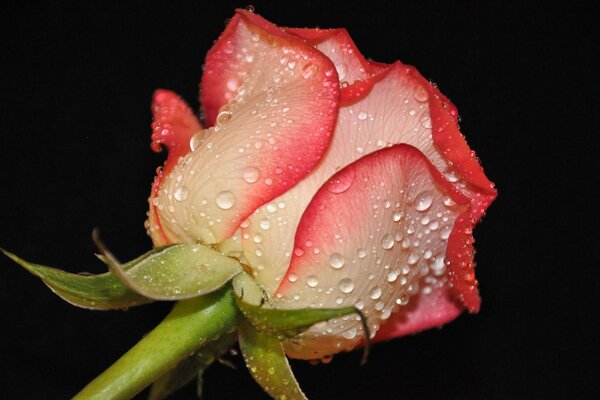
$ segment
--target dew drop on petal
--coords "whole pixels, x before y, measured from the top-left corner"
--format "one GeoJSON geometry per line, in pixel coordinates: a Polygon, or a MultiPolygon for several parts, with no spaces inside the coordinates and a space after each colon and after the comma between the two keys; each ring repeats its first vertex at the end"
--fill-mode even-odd
{"type": "Polygon", "coordinates": [[[270,227],[270,221],[267,219],[262,219],[259,224],[260,228],[264,230],[268,230],[270,227]]]}
{"type": "Polygon", "coordinates": [[[382,293],[382,291],[380,287],[376,286],[369,291],[369,297],[374,300],[378,299],[381,297],[382,293]]]}
{"type": "Polygon", "coordinates": [[[305,79],[309,79],[315,77],[317,74],[318,70],[318,66],[312,63],[306,63],[302,69],[302,75],[305,79]]]}
{"type": "Polygon", "coordinates": [[[247,167],[243,169],[243,180],[248,183],[253,183],[257,182],[260,176],[260,172],[258,168],[250,166],[247,167]]]}
{"type": "Polygon", "coordinates": [[[355,176],[355,172],[352,170],[346,170],[328,181],[326,186],[328,191],[335,194],[339,194],[344,192],[348,190],[351,186],[354,180],[355,176]]]}
{"type": "Polygon", "coordinates": [[[350,340],[355,338],[357,333],[357,329],[355,328],[350,328],[342,333],[342,336],[346,339],[350,340]]]}
{"type": "Polygon", "coordinates": [[[221,111],[217,116],[216,120],[216,124],[218,125],[222,125],[229,121],[231,119],[232,113],[229,111],[221,111]]]}
{"type": "Polygon", "coordinates": [[[339,253],[333,253],[329,258],[329,263],[332,268],[336,269],[340,269],[344,266],[345,262],[344,257],[339,253]]]}
{"type": "Polygon", "coordinates": [[[235,202],[235,197],[233,193],[229,191],[222,191],[217,195],[216,200],[216,204],[217,204],[219,208],[226,210],[232,208],[235,202]]]}
{"type": "Polygon", "coordinates": [[[203,141],[203,132],[201,131],[193,135],[190,141],[189,145],[192,152],[196,150],[201,144],[203,141]]]}
{"type": "Polygon", "coordinates": [[[314,275],[310,275],[312,276],[307,277],[307,285],[312,288],[318,286],[318,278],[314,275]]]}
{"type": "Polygon", "coordinates": [[[366,257],[366,251],[364,249],[360,248],[359,248],[357,252],[357,257],[360,259],[362,259],[366,257]]]}
{"type": "Polygon", "coordinates": [[[368,116],[366,112],[362,111],[360,112],[359,112],[357,117],[358,117],[359,120],[366,120],[368,116]]]}
{"type": "Polygon", "coordinates": [[[415,90],[414,94],[414,98],[419,102],[423,102],[427,101],[429,97],[427,92],[425,88],[423,86],[419,85],[415,90]]]}
{"type": "Polygon", "coordinates": [[[394,246],[395,242],[394,238],[391,234],[387,234],[383,236],[381,243],[382,248],[387,250],[391,249],[394,246]]]}
{"type": "Polygon", "coordinates": [[[179,186],[174,190],[173,195],[176,201],[185,201],[188,197],[189,193],[186,187],[182,186],[179,186]]]}
{"type": "Polygon", "coordinates": [[[397,277],[399,276],[400,272],[400,271],[396,269],[388,273],[387,277],[387,281],[389,282],[393,282],[396,281],[397,277]]]}
{"type": "Polygon", "coordinates": [[[456,204],[453,199],[449,196],[446,196],[443,200],[444,205],[446,205],[448,207],[452,207],[456,205],[456,204]]]}
{"type": "Polygon", "coordinates": [[[448,226],[446,226],[440,231],[439,235],[442,240],[447,240],[451,234],[452,228],[448,226]]]}
{"type": "Polygon", "coordinates": [[[354,285],[353,281],[349,278],[345,278],[339,281],[339,290],[342,292],[347,294],[352,292],[354,289],[354,285]]]}
{"type": "Polygon", "coordinates": [[[415,209],[422,212],[425,211],[430,208],[433,202],[433,197],[432,193],[428,191],[424,191],[418,195],[415,201],[415,209]]]}
{"type": "Polygon", "coordinates": [[[438,274],[444,271],[445,267],[445,258],[443,255],[440,255],[436,256],[434,261],[431,263],[429,268],[435,273],[433,274],[438,274]]]}
{"type": "Polygon", "coordinates": [[[400,211],[395,211],[393,215],[393,221],[396,222],[400,221],[402,219],[403,215],[404,214],[400,211]]]}

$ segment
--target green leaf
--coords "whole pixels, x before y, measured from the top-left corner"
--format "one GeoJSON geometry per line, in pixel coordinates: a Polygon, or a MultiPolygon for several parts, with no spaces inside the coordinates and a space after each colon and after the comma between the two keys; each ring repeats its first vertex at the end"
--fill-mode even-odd
{"type": "Polygon", "coordinates": [[[235,275],[242,271],[242,267],[239,261],[226,256],[211,248],[198,244],[177,244],[166,247],[143,259],[128,269],[124,268],[98,238],[95,231],[94,239],[104,258],[108,264],[111,272],[119,278],[123,284],[133,291],[143,296],[156,300],[179,300],[191,298],[212,292],[222,287],[235,275]]]}
{"type": "Polygon", "coordinates": [[[237,340],[237,332],[222,335],[218,340],[208,344],[188,358],[179,363],[176,367],[172,369],[159,378],[151,387],[148,400],[161,400],[166,398],[189,383],[196,377],[198,380],[198,397],[201,397],[202,385],[202,374],[215,360],[219,358],[231,348],[237,340]]]}
{"type": "MultiPolygon", "coordinates": [[[[121,309],[151,302],[152,300],[139,295],[126,287],[114,275],[107,273],[96,275],[83,275],[71,273],[58,269],[28,262],[7,251],[0,249],[4,254],[33,274],[41,279],[53,292],[66,301],[78,307],[101,310],[121,309]]],[[[133,261],[138,262],[154,252],[150,252],[133,261]]],[[[127,269],[132,268],[133,263],[127,263],[122,268],[127,269]]]]}
{"type": "Polygon", "coordinates": [[[246,322],[242,322],[240,326],[239,344],[246,364],[256,382],[274,399],[281,400],[292,400],[307,399],[301,390],[294,376],[283,349],[282,343],[277,339],[272,336],[262,333],[246,322]]]}

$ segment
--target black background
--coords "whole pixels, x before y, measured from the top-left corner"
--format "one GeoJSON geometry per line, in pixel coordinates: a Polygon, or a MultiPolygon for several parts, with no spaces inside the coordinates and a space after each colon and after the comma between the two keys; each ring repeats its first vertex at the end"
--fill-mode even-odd
{"type": "MultiPolygon", "coordinates": [[[[596,65],[590,59],[599,52],[592,3],[561,2],[561,6],[509,4],[505,2],[370,2],[289,1],[254,2],[257,13],[282,26],[347,27],[364,55],[380,62],[402,61],[414,65],[457,105],[462,117],[461,128],[482,161],[488,176],[498,185],[499,197],[475,232],[482,308],[478,315],[463,315],[446,327],[376,346],[366,367],[359,367],[359,353],[337,355],[330,364],[316,366],[293,361],[296,376],[310,399],[364,398],[430,399],[598,398],[597,294],[599,289],[598,196],[592,192],[598,185],[598,166],[591,163],[600,150],[594,139],[599,132],[596,65]]],[[[248,5],[244,2],[84,2],[80,4],[49,1],[41,4],[4,3],[2,13],[0,111],[0,245],[27,259],[73,271],[103,272],[89,235],[98,225],[106,242],[121,259],[130,259],[150,249],[143,225],[150,186],[155,169],[165,158],[149,151],[150,98],[155,87],[175,90],[198,110],[197,91],[203,57],[236,7],[248,5]]],[[[73,395],[143,336],[169,311],[170,304],[155,304],[120,312],[94,312],[77,309],[58,299],[39,281],[5,258],[0,260],[1,344],[0,399],[63,399],[73,395]]],[[[237,371],[216,364],[206,374],[205,399],[267,398],[250,377],[239,357],[233,358],[237,371]]],[[[194,398],[192,387],[174,398],[194,398]]]]}

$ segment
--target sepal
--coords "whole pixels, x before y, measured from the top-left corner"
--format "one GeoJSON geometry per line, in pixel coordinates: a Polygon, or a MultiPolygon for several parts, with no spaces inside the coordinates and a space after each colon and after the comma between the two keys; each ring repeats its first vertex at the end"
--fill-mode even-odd
{"type": "MultiPolygon", "coordinates": [[[[71,304],[82,308],[102,310],[122,309],[151,302],[152,300],[136,293],[122,284],[117,277],[110,273],[94,275],[87,275],[70,273],[59,269],[28,262],[5,250],[0,249],[8,257],[31,273],[39,278],[57,295],[71,304]]],[[[123,270],[128,270],[136,263],[153,254],[153,252],[149,252],[135,260],[122,266],[123,270]]]]}
{"type": "Polygon", "coordinates": [[[307,398],[301,390],[298,383],[295,378],[284,352],[282,344],[277,338],[261,332],[248,322],[242,322],[240,326],[239,344],[246,364],[255,381],[274,399],[297,400],[306,400],[307,398]]]}
{"type": "Polygon", "coordinates": [[[213,249],[199,244],[176,244],[164,247],[145,258],[129,269],[125,269],[99,239],[95,231],[94,236],[95,242],[108,264],[110,271],[127,287],[134,292],[145,297],[156,300],[181,300],[195,297],[212,292],[222,287],[235,275],[242,271],[241,264],[235,259],[228,257],[213,249]]]}

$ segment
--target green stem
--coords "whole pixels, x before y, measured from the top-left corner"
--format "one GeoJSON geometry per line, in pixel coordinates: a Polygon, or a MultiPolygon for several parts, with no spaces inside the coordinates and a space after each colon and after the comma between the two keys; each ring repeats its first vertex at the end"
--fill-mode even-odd
{"type": "Polygon", "coordinates": [[[230,287],[228,284],[225,288],[203,296],[184,301],[180,301],[160,324],[111,366],[83,389],[73,399],[130,399],[182,360],[203,346],[206,342],[214,340],[220,335],[232,330],[237,326],[240,315],[235,305],[230,287]]]}

